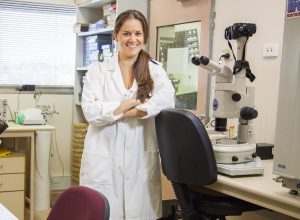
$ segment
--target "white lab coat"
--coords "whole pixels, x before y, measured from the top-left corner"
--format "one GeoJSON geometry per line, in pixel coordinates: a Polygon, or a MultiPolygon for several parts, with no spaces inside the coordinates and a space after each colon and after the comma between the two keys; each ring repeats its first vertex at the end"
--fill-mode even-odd
{"type": "Polygon", "coordinates": [[[135,98],[138,86],[135,80],[131,89],[126,89],[124,85],[118,61],[118,57],[116,54],[112,59],[92,65],[86,75],[86,81],[84,85],[82,97],[82,108],[89,125],[85,140],[83,156],[81,161],[80,180],[80,184],[94,189],[99,191],[107,197],[110,205],[110,220],[154,220],[161,217],[161,188],[159,155],[156,138],[154,117],[164,108],[174,107],[174,89],[164,70],[161,65],[153,61],[149,61],[150,73],[154,83],[154,88],[152,96],[148,101],[136,107],[141,110],[147,111],[147,115],[143,119],[135,118],[131,118],[121,119],[121,115],[117,116],[113,116],[113,112],[119,105],[121,100],[135,98]]]}

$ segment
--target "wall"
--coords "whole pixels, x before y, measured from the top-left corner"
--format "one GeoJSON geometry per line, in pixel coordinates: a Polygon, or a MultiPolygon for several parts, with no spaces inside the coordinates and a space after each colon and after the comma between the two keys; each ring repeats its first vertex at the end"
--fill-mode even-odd
{"type": "Polygon", "coordinates": [[[279,81],[281,60],[281,51],[283,39],[285,8],[286,1],[282,0],[263,0],[265,1],[255,0],[250,1],[246,0],[217,0],[215,4],[216,17],[215,20],[215,29],[213,41],[213,56],[214,60],[218,60],[221,49],[228,48],[227,42],[224,38],[224,29],[232,24],[241,22],[254,23],[257,25],[257,31],[255,35],[248,40],[246,58],[249,61],[252,72],[256,75],[256,79],[252,84],[255,88],[255,104],[259,114],[258,118],[254,120],[254,130],[256,133],[256,142],[263,142],[274,143],[278,96],[279,81]],[[279,43],[279,55],[275,58],[266,58],[262,57],[262,51],[263,45],[269,43],[279,43]]]}
{"type": "MultiPolygon", "coordinates": [[[[208,55],[209,51],[209,17],[210,13],[211,1],[209,0],[190,0],[185,2],[181,2],[174,0],[150,0],[150,26],[149,47],[149,51],[151,56],[155,58],[156,54],[157,27],[162,26],[173,24],[177,24],[181,23],[194,21],[201,20],[201,30],[200,54],[204,54],[208,55]]],[[[206,73],[201,69],[199,69],[199,88],[197,108],[200,112],[204,112],[205,110],[206,93],[207,77],[206,73]]]]}

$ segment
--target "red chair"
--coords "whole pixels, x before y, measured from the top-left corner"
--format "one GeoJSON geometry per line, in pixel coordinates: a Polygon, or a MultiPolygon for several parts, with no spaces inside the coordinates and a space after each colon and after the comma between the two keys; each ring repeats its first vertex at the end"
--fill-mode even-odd
{"type": "Polygon", "coordinates": [[[108,201],[105,196],[95,190],[82,186],[74,186],[64,191],[55,203],[47,219],[48,220],[109,220],[109,214],[110,210],[108,201]]]}

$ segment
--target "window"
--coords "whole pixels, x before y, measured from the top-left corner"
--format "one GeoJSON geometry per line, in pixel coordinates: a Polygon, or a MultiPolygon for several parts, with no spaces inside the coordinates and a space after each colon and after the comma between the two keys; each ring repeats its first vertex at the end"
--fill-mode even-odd
{"type": "Polygon", "coordinates": [[[69,6],[57,5],[6,0],[0,0],[0,85],[20,85],[29,84],[45,86],[74,86],[75,46],[75,35],[73,32],[73,26],[75,22],[75,7],[69,6]]]}
{"type": "Polygon", "coordinates": [[[199,52],[201,24],[202,23],[200,21],[178,24],[158,27],[157,46],[157,58],[162,64],[167,73],[169,78],[172,82],[176,92],[176,100],[175,104],[176,108],[180,108],[196,110],[197,104],[198,82],[198,67],[191,63],[192,57],[199,56],[199,52]]]}

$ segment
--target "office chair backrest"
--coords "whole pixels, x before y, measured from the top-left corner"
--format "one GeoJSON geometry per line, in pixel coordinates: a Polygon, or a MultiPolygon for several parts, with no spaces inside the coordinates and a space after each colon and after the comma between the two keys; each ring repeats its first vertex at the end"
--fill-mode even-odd
{"type": "Polygon", "coordinates": [[[48,220],[109,220],[109,204],[105,196],[98,192],[92,189],[82,186],[73,186],[63,192],[54,205],[47,219],[48,220]]]}
{"type": "Polygon", "coordinates": [[[155,120],[157,137],[163,172],[168,179],[173,182],[191,185],[207,185],[216,181],[217,177],[217,170],[216,163],[211,142],[205,128],[198,117],[189,111],[176,109],[165,109],[157,116],[155,120]]]}

